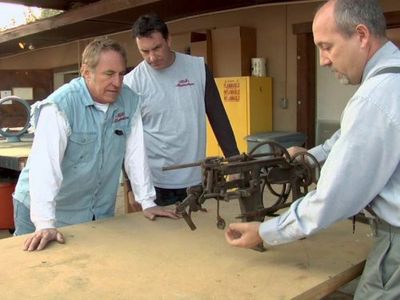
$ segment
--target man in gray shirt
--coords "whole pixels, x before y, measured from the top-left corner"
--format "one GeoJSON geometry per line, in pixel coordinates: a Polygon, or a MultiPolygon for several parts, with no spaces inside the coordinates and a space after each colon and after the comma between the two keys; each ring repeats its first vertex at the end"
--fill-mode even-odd
{"type": "Polygon", "coordinates": [[[230,224],[226,234],[227,242],[234,246],[251,247],[263,241],[270,245],[275,245],[290,242],[311,234],[334,223],[339,220],[348,218],[358,213],[365,207],[375,215],[374,228],[377,235],[355,295],[355,299],[400,299],[400,151],[400,53],[399,49],[391,42],[387,40],[385,33],[386,26],[382,11],[377,0],[329,0],[316,13],[313,24],[314,41],[320,52],[320,65],[329,67],[343,84],[361,85],[348,103],[342,115],[340,129],[325,143],[310,150],[320,162],[324,162],[317,188],[291,205],[289,210],[278,217],[262,222],[230,224]]]}
{"type": "Polygon", "coordinates": [[[145,146],[153,181],[156,189],[156,198],[155,203],[160,206],[169,205],[182,200],[186,197],[186,188],[201,183],[201,172],[200,167],[182,169],[166,172],[162,171],[162,167],[171,165],[195,162],[205,159],[206,141],[206,114],[208,118],[219,143],[226,157],[239,154],[231,127],[217,89],[212,75],[202,57],[196,57],[175,52],[171,50],[171,42],[167,26],[157,15],[143,15],[133,25],[133,32],[139,51],[144,59],[135,69],[125,76],[124,83],[141,96],[140,102],[143,124],[145,146]]]}

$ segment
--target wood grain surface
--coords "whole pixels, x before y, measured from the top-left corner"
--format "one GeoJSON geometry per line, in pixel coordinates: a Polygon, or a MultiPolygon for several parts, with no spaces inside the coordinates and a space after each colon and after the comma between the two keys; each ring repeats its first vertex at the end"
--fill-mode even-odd
{"type": "MultiPolygon", "coordinates": [[[[27,253],[21,250],[26,236],[7,238],[0,241],[0,299],[275,299],[318,299],[330,293],[359,275],[371,244],[371,234],[367,225],[357,224],[356,231],[353,235],[351,221],[344,221],[311,237],[293,243],[272,247],[262,253],[251,250],[231,247],[225,241],[223,231],[216,228],[216,203],[210,199],[207,203],[208,212],[193,213],[193,219],[198,229],[192,232],[182,219],[177,221],[163,218],[152,221],[145,219],[141,213],[134,213],[108,219],[62,228],[66,241],[66,245],[54,244],[44,251],[27,253]]],[[[221,215],[229,223],[239,212],[236,202],[222,203],[221,215]]]]}
{"type": "Polygon", "coordinates": [[[11,143],[4,140],[0,140],[0,168],[11,169],[9,170],[21,171],[24,166],[25,166],[27,159],[29,155],[32,144],[32,140],[27,141],[15,142],[11,143]]]}

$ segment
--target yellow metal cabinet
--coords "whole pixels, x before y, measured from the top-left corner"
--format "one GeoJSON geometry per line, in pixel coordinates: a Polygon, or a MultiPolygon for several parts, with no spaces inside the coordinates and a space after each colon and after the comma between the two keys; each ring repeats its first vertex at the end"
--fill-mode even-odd
{"type": "MultiPolygon", "coordinates": [[[[237,144],[240,152],[247,152],[247,144],[246,137],[249,135],[267,131],[272,131],[272,78],[268,77],[227,77],[215,78],[222,101],[233,129],[237,144]]],[[[207,156],[224,156],[219,146],[209,123],[207,121],[207,156]]]]}

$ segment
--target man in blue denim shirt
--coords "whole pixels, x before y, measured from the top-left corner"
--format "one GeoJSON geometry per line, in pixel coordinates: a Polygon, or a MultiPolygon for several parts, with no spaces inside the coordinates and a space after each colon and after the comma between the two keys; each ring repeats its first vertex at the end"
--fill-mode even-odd
{"type": "MultiPolygon", "coordinates": [[[[101,38],[93,41],[85,48],[82,57],[81,77],[73,80],[60,88],[43,101],[36,104],[33,109],[35,136],[28,161],[19,178],[14,196],[16,235],[36,231],[25,241],[24,250],[41,250],[53,239],[63,244],[64,239],[58,227],[114,216],[115,202],[122,165],[124,158],[126,169],[134,188],[136,198],[140,201],[154,202],[155,193],[147,164],[143,143],[141,119],[138,110],[138,96],[122,83],[127,61],[124,49],[111,39],[101,38]]],[[[177,218],[174,212],[160,208],[154,204],[149,209],[154,214],[177,218]]]]}

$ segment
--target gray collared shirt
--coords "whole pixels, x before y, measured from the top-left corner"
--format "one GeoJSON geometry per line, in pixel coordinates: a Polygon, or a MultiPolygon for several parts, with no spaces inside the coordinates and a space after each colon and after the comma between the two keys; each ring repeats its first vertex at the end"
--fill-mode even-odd
{"type": "Polygon", "coordinates": [[[265,242],[272,245],[289,242],[314,233],[321,229],[325,228],[339,220],[348,218],[356,214],[368,205],[373,209],[377,216],[394,226],[400,227],[400,74],[400,51],[393,43],[389,42],[379,49],[366,65],[363,75],[362,83],[345,108],[341,118],[341,128],[325,143],[310,150],[320,162],[324,162],[317,188],[291,205],[287,211],[278,217],[266,221],[260,226],[259,233],[265,242]]]}

